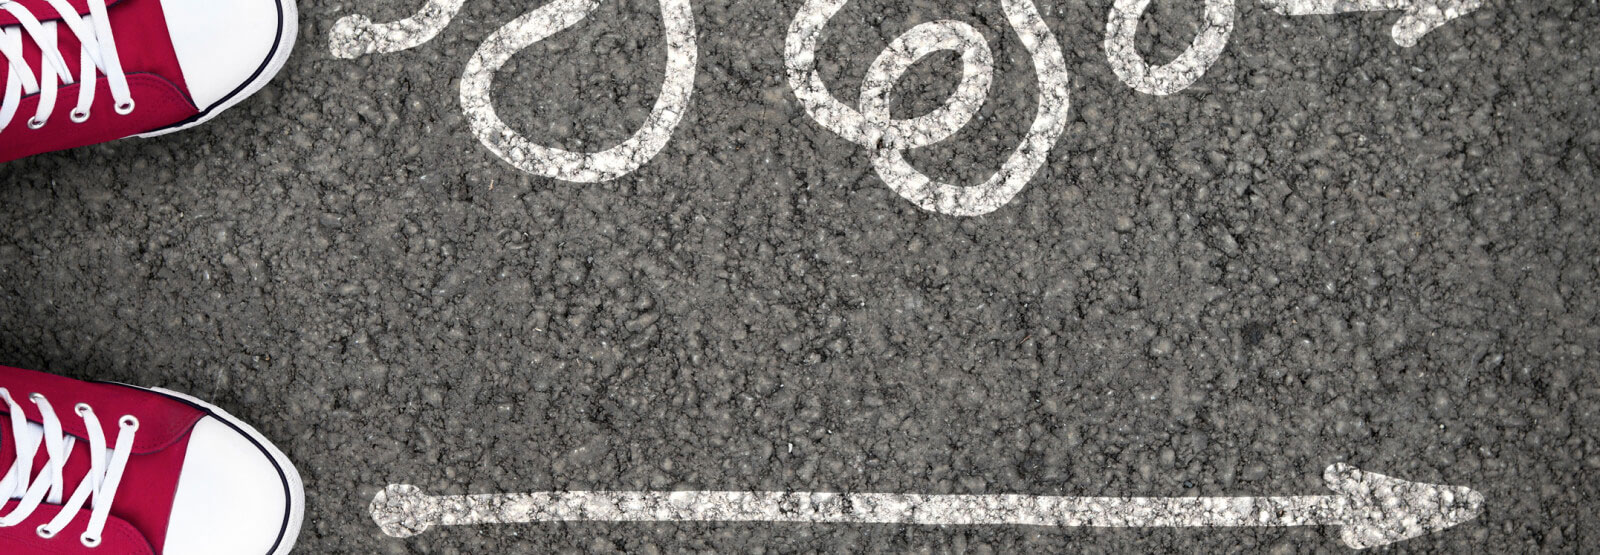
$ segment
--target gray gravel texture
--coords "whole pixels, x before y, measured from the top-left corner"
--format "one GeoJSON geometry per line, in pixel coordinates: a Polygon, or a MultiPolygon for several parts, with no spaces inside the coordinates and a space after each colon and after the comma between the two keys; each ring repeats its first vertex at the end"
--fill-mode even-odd
{"type": "MultiPolygon", "coordinates": [[[[822,129],[806,115],[786,84],[782,41],[799,1],[695,2],[701,60],[691,110],[663,153],[631,177],[585,186],[521,174],[472,139],[457,99],[461,69],[486,35],[538,3],[472,1],[436,40],[409,51],[339,61],[328,54],[327,33],[339,16],[361,13],[383,22],[410,15],[419,1],[305,3],[297,53],[280,78],[255,98],[195,131],[47,155],[0,166],[0,363],[190,391],[254,423],[297,461],[309,494],[303,553],[683,552],[1340,552],[1336,529],[1084,529],[738,524],[544,524],[443,528],[403,541],[382,536],[366,505],[389,482],[414,483],[436,494],[583,489],[698,489],[1149,496],[1323,494],[1322,468],[1339,461],[1392,476],[1476,488],[1488,497],[1479,520],[1393,546],[1397,552],[1583,552],[1600,543],[1600,196],[1597,100],[1600,6],[1593,1],[1493,2],[1403,50],[1388,39],[1394,13],[1290,18],[1245,1],[1224,55],[1195,86],[1167,98],[1137,94],[1114,77],[1102,50],[1109,0],[1040,4],[1072,70],[1072,121],[1041,173],[1008,205],[987,217],[958,218],[919,211],[873,175],[870,152],[822,129]]],[[[665,65],[658,6],[648,0],[609,0],[589,19],[518,54],[497,78],[498,114],[536,143],[593,151],[628,137],[653,105],[665,65]]],[[[891,39],[918,23],[953,17],[984,31],[997,58],[996,86],[976,119],[950,141],[912,152],[911,163],[933,176],[972,184],[993,172],[1030,125],[1037,92],[1029,61],[996,2],[853,1],[833,22],[818,56],[832,89],[851,105],[865,69],[891,39]]],[[[1157,0],[1141,24],[1139,48],[1155,63],[1179,54],[1201,23],[1200,4],[1157,0]]],[[[920,63],[895,93],[898,118],[934,109],[957,83],[959,60],[945,53],[920,63]]]]}

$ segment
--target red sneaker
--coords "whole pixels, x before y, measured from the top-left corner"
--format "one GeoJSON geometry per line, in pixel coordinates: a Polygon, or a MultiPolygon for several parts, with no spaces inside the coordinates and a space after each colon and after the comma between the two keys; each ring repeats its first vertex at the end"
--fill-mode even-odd
{"type": "Polygon", "coordinates": [[[262,88],[284,66],[297,34],[297,9],[293,0],[0,0],[0,163],[35,154],[105,142],[131,136],[157,136],[203,123],[262,88]]]}
{"type": "Polygon", "coordinates": [[[218,408],[174,392],[108,383],[95,383],[0,366],[0,470],[6,470],[0,486],[0,530],[0,554],[186,555],[287,554],[299,533],[303,511],[303,490],[299,475],[283,454],[253,429],[218,408]]]}

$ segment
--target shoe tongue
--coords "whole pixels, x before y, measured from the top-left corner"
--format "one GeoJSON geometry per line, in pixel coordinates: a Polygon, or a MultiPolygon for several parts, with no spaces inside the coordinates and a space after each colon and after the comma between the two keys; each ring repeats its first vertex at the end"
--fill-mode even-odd
{"type": "MultiPolygon", "coordinates": [[[[61,18],[55,7],[45,0],[8,0],[12,3],[18,4],[41,21],[49,21],[61,18]]],[[[89,15],[89,2],[98,0],[65,0],[65,3],[76,9],[79,15],[89,15]]],[[[20,20],[9,11],[0,11],[0,26],[20,25],[20,20]]],[[[104,0],[108,7],[123,0],[104,0]]]]}

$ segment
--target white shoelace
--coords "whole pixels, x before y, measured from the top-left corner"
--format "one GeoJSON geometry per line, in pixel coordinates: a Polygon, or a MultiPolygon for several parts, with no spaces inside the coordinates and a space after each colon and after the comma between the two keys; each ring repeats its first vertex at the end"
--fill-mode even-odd
{"type": "Polygon", "coordinates": [[[46,125],[55,106],[59,86],[81,82],[76,106],[70,115],[71,122],[82,123],[88,120],[96,91],[97,68],[106,75],[117,113],[124,115],[132,112],[135,106],[107,16],[106,0],[88,0],[90,15],[86,18],[65,0],[46,0],[60,15],[59,23],[64,23],[82,45],[80,76],[75,80],[60,50],[57,31],[58,21],[41,22],[26,7],[14,2],[0,0],[0,10],[12,14],[21,24],[0,28],[0,51],[9,62],[9,76],[2,76],[6,82],[0,100],[0,130],[4,130],[12,121],[20,107],[20,100],[23,95],[41,94],[37,110],[27,124],[31,129],[40,129],[46,125]],[[43,54],[40,75],[35,75],[24,59],[23,36],[30,36],[43,54]]]}
{"type": "Polygon", "coordinates": [[[89,405],[80,403],[74,410],[84,421],[89,441],[90,470],[66,502],[61,503],[65,483],[63,472],[67,459],[76,443],[76,437],[64,436],[61,424],[48,400],[37,392],[28,398],[37,406],[42,416],[42,432],[26,419],[21,407],[6,388],[0,388],[0,396],[9,408],[10,429],[17,457],[9,471],[0,482],[0,499],[21,499],[20,503],[0,520],[0,527],[15,526],[29,517],[43,501],[61,506],[58,514],[49,522],[38,527],[36,531],[41,538],[52,538],[64,528],[93,496],[90,520],[80,540],[87,548],[98,546],[139,425],[137,418],[126,414],[119,419],[119,431],[115,447],[108,451],[105,437],[98,419],[89,405]],[[32,478],[33,461],[42,442],[49,458],[37,478],[32,478]]]}

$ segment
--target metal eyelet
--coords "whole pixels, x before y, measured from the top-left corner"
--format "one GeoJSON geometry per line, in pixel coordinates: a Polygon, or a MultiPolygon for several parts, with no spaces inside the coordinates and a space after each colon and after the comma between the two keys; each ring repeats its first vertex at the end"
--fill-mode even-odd
{"type": "Polygon", "coordinates": [[[75,412],[80,416],[88,416],[92,414],[92,408],[87,404],[81,402],[75,405],[75,412]]]}
{"type": "Polygon", "coordinates": [[[44,401],[45,397],[40,393],[34,392],[29,395],[30,400],[36,403],[40,401],[44,401]]]}
{"type": "Polygon", "coordinates": [[[85,547],[92,548],[98,547],[101,543],[101,536],[90,536],[86,533],[80,536],[80,541],[85,547]]]}
{"type": "Polygon", "coordinates": [[[74,109],[70,115],[70,120],[75,123],[83,123],[87,121],[90,115],[88,111],[84,109],[74,109]]]}
{"type": "Polygon", "coordinates": [[[135,417],[131,415],[124,415],[119,419],[119,424],[122,428],[130,430],[137,430],[139,426],[139,420],[135,417]]]}
{"type": "Polygon", "coordinates": [[[135,108],[135,102],[131,99],[125,102],[117,104],[114,109],[120,115],[127,115],[133,112],[135,108]]]}
{"type": "Polygon", "coordinates": [[[43,128],[46,125],[47,121],[36,118],[31,118],[27,124],[29,129],[36,130],[43,128]]]}
{"type": "Polygon", "coordinates": [[[57,533],[57,531],[53,531],[48,528],[48,524],[42,524],[35,530],[38,536],[44,539],[52,539],[57,533]]]}

